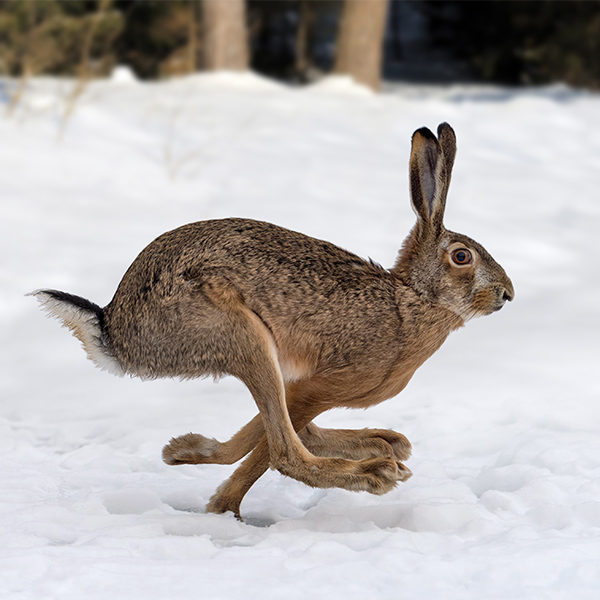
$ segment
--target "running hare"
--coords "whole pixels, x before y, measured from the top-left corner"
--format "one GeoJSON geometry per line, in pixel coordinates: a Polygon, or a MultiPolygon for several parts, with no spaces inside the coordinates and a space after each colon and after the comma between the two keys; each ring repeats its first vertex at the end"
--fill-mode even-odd
{"type": "Polygon", "coordinates": [[[334,430],[318,428],[311,420],[332,407],[365,408],[401,393],[419,366],[439,348],[449,334],[472,318],[499,310],[514,294],[511,280],[481,245],[466,236],[445,230],[443,217],[456,149],[455,132],[445,123],[438,127],[438,137],[424,127],[413,134],[410,162],[411,201],[418,220],[403,245],[393,269],[387,270],[331,244],[267,223],[237,218],[193,223],[165,233],[145,248],[127,271],[111,302],[104,309],[82,298],[54,290],[33,292],[52,316],[59,318],[81,341],[91,360],[111,372],[148,378],[234,375],[247,385],[260,413],[225,444],[192,432],[174,439],[164,448],[163,457],[168,464],[233,463],[252,453],[211,498],[207,511],[238,513],[243,496],[269,466],[310,486],[386,493],[412,474],[401,462],[409,458],[411,447],[405,436],[389,430],[334,430]]]}

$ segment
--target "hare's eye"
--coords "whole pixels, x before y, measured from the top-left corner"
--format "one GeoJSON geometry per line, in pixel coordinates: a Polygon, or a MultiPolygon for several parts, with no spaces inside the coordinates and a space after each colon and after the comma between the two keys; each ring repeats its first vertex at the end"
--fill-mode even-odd
{"type": "Polygon", "coordinates": [[[466,265],[472,262],[472,255],[470,251],[466,249],[462,248],[454,251],[451,255],[452,260],[455,264],[460,265],[466,265]]]}

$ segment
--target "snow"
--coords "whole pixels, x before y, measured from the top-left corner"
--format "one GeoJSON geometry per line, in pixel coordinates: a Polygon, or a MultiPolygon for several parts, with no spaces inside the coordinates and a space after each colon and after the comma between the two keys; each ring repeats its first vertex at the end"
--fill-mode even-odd
{"type": "MultiPolygon", "coordinates": [[[[31,80],[22,104],[12,118],[0,118],[0,185],[2,204],[0,247],[0,430],[0,599],[63,599],[271,598],[596,599],[600,593],[600,388],[599,378],[600,284],[597,249],[600,226],[600,96],[559,86],[521,90],[488,87],[388,85],[380,96],[340,79],[303,89],[287,88],[250,74],[199,75],[160,83],[128,82],[124,72],[110,80],[91,83],[61,133],[61,118],[70,83],[49,78],[31,80]],[[243,523],[228,515],[203,514],[205,503],[234,467],[212,465],[169,467],[160,461],[161,448],[173,436],[192,431],[226,440],[256,413],[248,391],[235,379],[145,382],[109,376],[87,362],[77,340],[42,313],[27,292],[46,287],[65,290],[105,305],[136,254],[157,235],[187,222],[227,216],[255,217],[323,238],[389,266],[414,219],[408,200],[407,166],[411,132],[423,125],[433,128],[447,120],[457,131],[459,150],[447,207],[446,226],[479,240],[505,268],[515,284],[516,300],[495,315],[476,320],[451,336],[400,396],[366,411],[330,411],[316,421],[324,427],[387,427],[403,432],[413,443],[412,479],[386,495],[312,489],[270,470],[251,490],[242,505],[243,523]]],[[[8,81],[3,84],[0,101],[6,103],[8,81]]]]}

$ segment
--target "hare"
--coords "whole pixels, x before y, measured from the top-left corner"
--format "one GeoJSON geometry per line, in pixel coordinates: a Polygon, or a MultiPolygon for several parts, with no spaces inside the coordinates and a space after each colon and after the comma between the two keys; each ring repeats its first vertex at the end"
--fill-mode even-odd
{"type": "Polygon", "coordinates": [[[391,269],[386,269],[329,243],[264,222],[236,218],[192,223],[161,235],[141,252],[125,274],[111,302],[104,309],[80,297],[50,289],[32,292],[52,316],[59,318],[81,341],[90,359],[109,372],[149,378],[235,375],[248,387],[260,413],[226,443],[191,433],[172,439],[162,452],[167,464],[232,464],[251,454],[211,498],[206,511],[240,515],[240,503],[251,486],[270,467],[313,487],[344,489],[384,494],[412,475],[404,463],[412,449],[405,436],[385,429],[335,430],[318,428],[312,421],[319,414],[333,407],[366,408],[401,393],[419,366],[439,348],[449,334],[474,317],[492,313],[514,298],[513,285],[503,269],[478,242],[444,228],[443,217],[456,150],[454,129],[443,122],[436,137],[427,127],[413,133],[409,168],[411,201],[417,220],[391,269]]]}

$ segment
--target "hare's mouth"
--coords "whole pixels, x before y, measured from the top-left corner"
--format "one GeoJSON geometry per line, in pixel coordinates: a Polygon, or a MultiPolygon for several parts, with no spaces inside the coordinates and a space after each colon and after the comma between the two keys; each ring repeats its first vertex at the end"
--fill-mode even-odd
{"type": "Polygon", "coordinates": [[[471,310],[474,316],[487,316],[502,309],[507,301],[512,301],[512,296],[503,287],[499,288],[495,286],[490,286],[478,292],[475,296],[474,300],[471,305],[471,310]]]}

